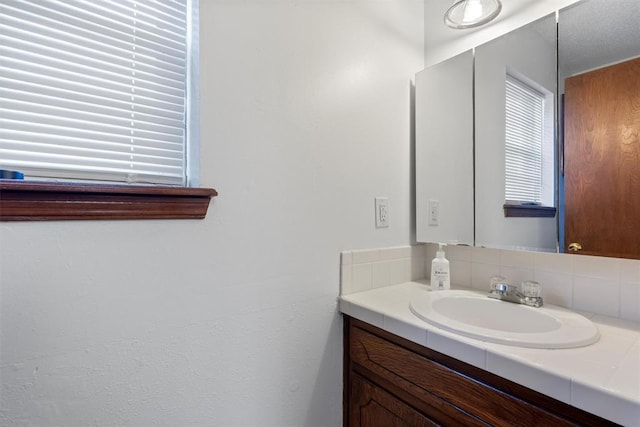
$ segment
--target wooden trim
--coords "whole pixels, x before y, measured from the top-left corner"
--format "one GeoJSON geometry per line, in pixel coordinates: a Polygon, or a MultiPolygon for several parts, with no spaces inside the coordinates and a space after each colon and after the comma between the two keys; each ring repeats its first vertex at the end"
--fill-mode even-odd
{"type": "Polygon", "coordinates": [[[210,200],[218,194],[216,190],[208,188],[192,188],[161,186],[116,185],[5,180],[0,179],[0,221],[40,221],[63,220],[105,220],[158,219],[203,219],[206,215],[210,200]]]}
{"type": "Polygon", "coordinates": [[[351,383],[351,374],[352,370],[350,352],[348,351],[350,344],[350,317],[346,316],[343,316],[343,390],[343,406],[342,421],[343,419],[342,427],[350,427],[350,414],[349,409],[351,405],[351,389],[350,385],[351,383]]]}
{"type": "Polygon", "coordinates": [[[556,213],[556,208],[554,207],[543,206],[533,205],[510,205],[506,204],[503,206],[504,210],[504,217],[555,217],[556,213]]]}

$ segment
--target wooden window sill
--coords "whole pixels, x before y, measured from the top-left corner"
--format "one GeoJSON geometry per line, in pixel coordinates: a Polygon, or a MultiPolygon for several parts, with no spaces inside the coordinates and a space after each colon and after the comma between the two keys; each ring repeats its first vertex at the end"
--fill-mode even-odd
{"type": "Polygon", "coordinates": [[[143,219],[201,219],[206,216],[210,199],[218,194],[216,190],[207,188],[191,188],[160,186],[112,185],[6,180],[0,179],[0,221],[40,221],[63,220],[120,220],[143,219]]]}
{"type": "Polygon", "coordinates": [[[510,205],[506,204],[503,206],[504,210],[504,217],[555,217],[556,213],[556,208],[554,207],[543,206],[533,205],[510,205]]]}

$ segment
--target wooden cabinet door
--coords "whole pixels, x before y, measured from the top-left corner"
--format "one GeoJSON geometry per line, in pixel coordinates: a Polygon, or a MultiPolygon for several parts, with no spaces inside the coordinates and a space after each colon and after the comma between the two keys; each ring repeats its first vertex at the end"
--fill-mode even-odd
{"type": "Polygon", "coordinates": [[[351,379],[351,406],[349,410],[350,422],[349,427],[365,426],[370,427],[420,427],[434,426],[438,425],[414,409],[380,388],[375,386],[358,375],[354,375],[351,379]]]}
{"type": "Polygon", "coordinates": [[[565,252],[640,259],[640,57],[632,60],[565,79],[564,112],[564,164],[565,186],[565,252]],[[568,246],[576,242],[583,248],[578,252],[572,252],[568,246]]]}

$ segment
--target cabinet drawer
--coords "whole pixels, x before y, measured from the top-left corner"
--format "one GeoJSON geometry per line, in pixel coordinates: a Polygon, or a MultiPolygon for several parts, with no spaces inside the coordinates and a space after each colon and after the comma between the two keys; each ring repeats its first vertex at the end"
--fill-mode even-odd
{"type": "Polygon", "coordinates": [[[564,426],[575,425],[563,418],[550,413],[541,408],[496,389],[470,377],[461,374],[437,362],[358,327],[352,327],[350,331],[350,342],[349,349],[351,362],[362,367],[366,370],[403,389],[417,388],[446,402],[461,413],[473,414],[479,421],[494,425],[512,426],[517,425],[529,426],[542,425],[564,426]]]}

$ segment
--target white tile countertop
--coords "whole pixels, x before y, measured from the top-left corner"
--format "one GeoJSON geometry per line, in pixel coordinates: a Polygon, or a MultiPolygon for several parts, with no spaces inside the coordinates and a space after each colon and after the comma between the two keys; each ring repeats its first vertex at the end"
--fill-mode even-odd
{"type": "Polygon", "coordinates": [[[518,347],[492,343],[466,337],[446,331],[421,320],[410,311],[409,303],[431,289],[426,281],[414,281],[341,296],[340,301],[341,312],[404,338],[500,376],[579,408],[626,426],[640,426],[640,323],[581,312],[596,324],[600,332],[600,339],[594,344],[581,348],[548,350],[518,347]]]}

